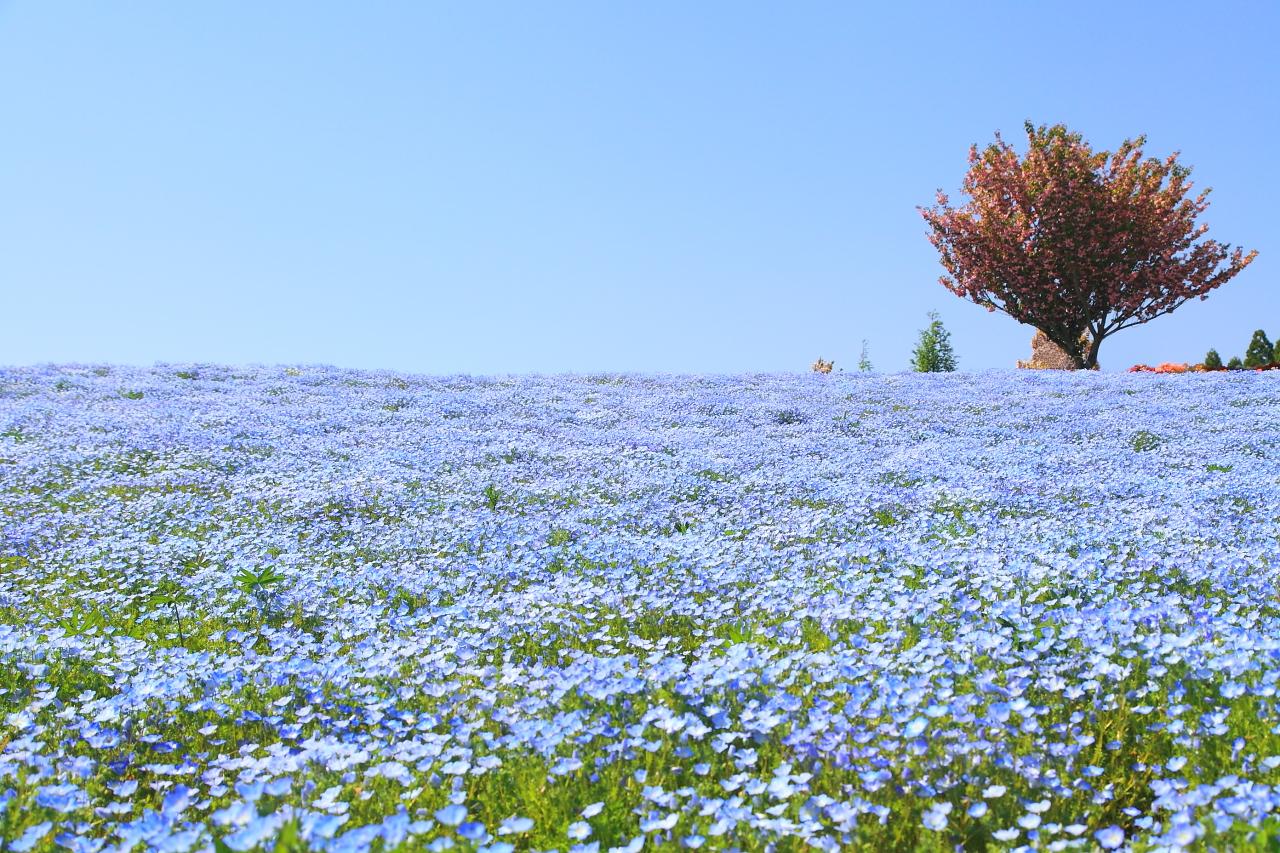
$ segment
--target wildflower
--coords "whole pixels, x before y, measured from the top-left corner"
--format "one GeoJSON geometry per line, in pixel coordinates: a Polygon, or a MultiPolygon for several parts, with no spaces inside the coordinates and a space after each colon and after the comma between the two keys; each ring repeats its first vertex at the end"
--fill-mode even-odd
{"type": "Polygon", "coordinates": [[[1100,846],[1106,849],[1115,849],[1121,846],[1124,842],[1125,834],[1123,830],[1114,825],[1094,832],[1094,836],[1100,846]]]}
{"type": "Polygon", "coordinates": [[[459,804],[451,804],[443,807],[436,811],[434,815],[437,821],[444,826],[455,827],[462,823],[466,818],[468,811],[466,807],[459,804]]]}

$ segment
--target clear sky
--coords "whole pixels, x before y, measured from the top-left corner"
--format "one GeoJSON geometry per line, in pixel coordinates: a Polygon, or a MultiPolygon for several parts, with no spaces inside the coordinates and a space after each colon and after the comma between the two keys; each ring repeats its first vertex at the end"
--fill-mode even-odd
{"type": "Polygon", "coordinates": [[[645,3],[0,2],[0,365],[58,362],[318,363],[430,373],[803,371],[819,355],[853,369],[865,338],[876,370],[903,371],[929,309],[941,312],[963,369],[1006,368],[1029,355],[1032,330],[952,296],[936,282],[942,271],[916,209],[943,187],[957,197],[970,143],[988,143],[996,130],[1020,145],[1022,122],[1065,123],[1101,149],[1146,132],[1149,155],[1180,150],[1198,184],[1214,187],[1209,236],[1262,253],[1250,268],[1208,298],[1103,343],[1103,369],[1242,353],[1255,327],[1280,337],[1280,61],[1280,3],[1267,2],[645,3]]]}

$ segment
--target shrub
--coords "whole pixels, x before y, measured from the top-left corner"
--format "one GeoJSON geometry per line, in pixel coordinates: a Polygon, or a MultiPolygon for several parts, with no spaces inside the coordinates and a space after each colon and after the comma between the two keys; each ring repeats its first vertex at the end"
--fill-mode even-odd
{"type": "Polygon", "coordinates": [[[824,374],[830,374],[834,366],[834,361],[826,361],[819,357],[812,366],[812,371],[824,374]]]}
{"type": "Polygon", "coordinates": [[[1243,366],[1247,368],[1261,367],[1269,364],[1273,361],[1274,349],[1272,344],[1263,330],[1258,328],[1254,333],[1246,351],[1243,366]]]}
{"type": "Polygon", "coordinates": [[[913,353],[913,369],[917,372],[951,372],[956,370],[956,360],[949,339],[949,333],[944,327],[937,312],[930,312],[928,316],[932,322],[927,328],[921,331],[919,341],[913,353]]]}
{"type": "Polygon", "coordinates": [[[1215,349],[1210,349],[1206,355],[1203,364],[1206,369],[1218,370],[1223,368],[1223,364],[1220,356],[1215,349]]]}
{"type": "Polygon", "coordinates": [[[1245,366],[1239,357],[1232,357],[1228,362],[1226,366],[1227,370],[1236,370],[1241,369],[1245,366]]]}

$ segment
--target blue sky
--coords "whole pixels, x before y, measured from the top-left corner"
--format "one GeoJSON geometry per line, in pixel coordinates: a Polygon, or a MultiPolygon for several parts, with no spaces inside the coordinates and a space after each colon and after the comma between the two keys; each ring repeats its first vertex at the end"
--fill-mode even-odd
{"type": "Polygon", "coordinates": [[[457,3],[122,3],[0,2],[0,287],[6,319],[0,364],[55,362],[319,363],[431,373],[804,371],[820,355],[852,369],[865,338],[877,370],[903,370],[929,309],[941,312],[963,369],[1007,368],[1028,355],[1032,329],[958,299],[936,283],[941,270],[916,209],[941,188],[958,194],[970,143],[1020,137],[1023,120],[1065,123],[1101,149],[1146,132],[1150,155],[1180,150],[1198,183],[1214,187],[1209,236],[1262,253],[1250,268],[1208,298],[1103,343],[1103,369],[1242,353],[1255,327],[1280,337],[1278,218],[1280,113],[1280,6],[1272,2],[1176,3],[457,3]]]}

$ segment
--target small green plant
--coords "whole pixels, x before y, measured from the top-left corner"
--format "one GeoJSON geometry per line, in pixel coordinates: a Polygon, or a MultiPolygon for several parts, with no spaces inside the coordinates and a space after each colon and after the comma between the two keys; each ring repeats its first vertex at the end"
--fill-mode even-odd
{"type": "Polygon", "coordinates": [[[1258,329],[1254,333],[1246,351],[1243,366],[1247,368],[1262,367],[1271,364],[1274,354],[1274,348],[1263,329],[1258,329]]]}
{"type": "Polygon", "coordinates": [[[1135,452],[1143,452],[1156,449],[1163,443],[1163,439],[1158,435],[1146,430],[1140,430],[1131,435],[1130,444],[1135,452]]]}
{"type": "Polygon", "coordinates": [[[917,372],[952,372],[956,370],[956,359],[949,340],[949,332],[945,329],[937,312],[931,312],[927,315],[931,321],[930,325],[920,332],[920,337],[913,354],[912,367],[917,372]]]}
{"type": "Polygon", "coordinates": [[[168,608],[174,621],[179,641],[184,646],[186,642],[182,622],[182,609],[189,602],[189,598],[185,590],[178,582],[171,578],[163,578],[148,597],[148,601],[152,606],[168,608]]]}
{"type": "Polygon", "coordinates": [[[120,390],[120,396],[126,399],[135,400],[142,399],[144,396],[144,392],[139,390],[120,390]]]}
{"type": "Polygon", "coordinates": [[[861,349],[858,365],[858,369],[863,372],[868,372],[873,370],[873,366],[869,358],[868,351],[868,343],[866,339],[863,339],[861,349]]]}
{"type": "Polygon", "coordinates": [[[872,516],[875,523],[881,526],[888,527],[895,526],[900,520],[898,516],[890,509],[886,508],[882,508],[875,511],[872,516]]]}
{"type": "Polygon", "coordinates": [[[182,370],[175,373],[176,377],[185,380],[193,380],[197,378],[197,372],[193,370],[182,370]]]}
{"type": "Polygon", "coordinates": [[[547,544],[554,547],[568,544],[573,541],[573,535],[569,530],[562,528],[554,528],[549,533],[547,539],[547,544]]]}
{"type": "Polygon", "coordinates": [[[503,497],[502,492],[492,483],[486,486],[483,492],[483,496],[487,507],[491,510],[496,510],[503,497]]]}
{"type": "Polygon", "coordinates": [[[1205,368],[1215,370],[1223,368],[1223,363],[1216,349],[1210,349],[1206,355],[1203,364],[1205,368]]]}
{"type": "Polygon", "coordinates": [[[774,412],[773,417],[773,423],[780,425],[790,425],[804,423],[806,419],[803,413],[797,409],[793,408],[789,408],[774,412]]]}
{"type": "Polygon", "coordinates": [[[265,566],[257,569],[243,568],[234,576],[235,583],[242,592],[254,599],[264,619],[273,609],[278,597],[278,591],[274,588],[286,579],[284,575],[280,573],[272,566],[265,566]]]}

